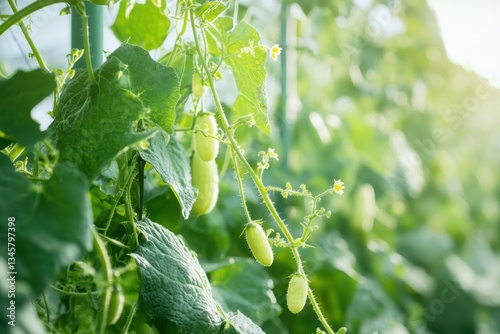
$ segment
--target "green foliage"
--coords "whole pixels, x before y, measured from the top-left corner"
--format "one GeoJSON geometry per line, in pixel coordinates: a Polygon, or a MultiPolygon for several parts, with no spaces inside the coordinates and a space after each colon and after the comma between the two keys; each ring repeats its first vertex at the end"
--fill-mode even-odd
{"type": "Polygon", "coordinates": [[[140,99],[144,106],[150,109],[151,119],[166,131],[171,133],[175,118],[174,110],[179,98],[179,89],[178,78],[173,68],[164,66],[153,60],[148,52],[136,46],[128,44],[123,44],[108,57],[114,56],[127,65],[128,73],[126,73],[129,83],[131,92],[140,99]]]}
{"type": "Polygon", "coordinates": [[[78,71],[75,76],[65,87],[61,94],[55,119],[51,126],[50,130],[61,153],[61,161],[69,161],[74,163],[92,179],[122,151],[127,147],[152,135],[151,131],[139,132],[139,121],[150,116],[153,121],[169,130],[173,122],[173,107],[177,98],[176,77],[173,71],[153,61],[147,53],[138,47],[124,44],[108,57],[107,61],[96,71],[97,86],[90,84],[86,71],[78,71]],[[121,117],[115,118],[117,111],[121,117]]]}
{"type": "Polygon", "coordinates": [[[121,1],[118,13],[114,23],[111,28],[118,39],[122,42],[128,42],[140,46],[146,50],[152,50],[160,47],[166,38],[170,27],[170,20],[165,16],[163,6],[156,6],[152,0],[147,0],[145,4],[131,3],[127,1],[121,1]]]}
{"type": "Polygon", "coordinates": [[[194,332],[217,333],[228,324],[237,329],[236,333],[242,333],[242,330],[254,333],[261,333],[260,329],[240,313],[236,314],[225,314],[217,304],[212,296],[210,283],[204,271],[197,260],[181,240],[168,230],[159,225],[148,220],[137,222],[137,225],[146,238],[133,255],[142,274],[141,295],[145,311],[151,319],[155,321],[168,320],[174,322],[180,332],[194,332]]]}
{"type": "Polygon", "coordinates": [[[146,313],[154,320],[162,320],[166,319],[175,322],[180,331],[187,331],[217,333],[222,322],[223,317],[211,295],[211,287],[205,273],[196,259],[182,241],[171,232],[152,222],[146,220],[136,223],[146,239],[132,256],[135,258],[142,275],[141,293],[146,313]]]}
{"type": "Polygon", "coordinates": [[[174,137],[170,137],[165,131],[161,130],[148,141],[148,146],[145,150],[141,150],[139,153],[142,158],[153,166],[165,182],[169,185],[179,201],[182,209],[182,215],[186,220],[196,199],[197,191],[191,184],[191,179],[189,162],[182,147],[174,137]]]}
{"type": "MultiPolygon", "coordinates": [[[[15,269],[10,268],[9,254],[0,253],[0,307],[7,309],[10,286],[5,273],[16,269],[16,331],[27,333],[313,333],[332,333],[344,324],[351,333],[436,333],[445,334],[500,333],[499,238],[498,108],[500,93],[482,79],[450,63],[436,32],[436,21],[426,4],[413,1],[374,1],[362,9],[359,2],[285,1],[281,11],[264,1],[248,2],[147,0],[144,4],[121,0],[112,29],[122,43],[99,68],[71,69],[78,53],[73,50],[68,69],[19,71],[0,78],[0,203],[1,249],[7,249],[10,221],[15,218],[15,269]],[[194,128],[194,119],[207,111],[214,115],[218,126],[209,138],[221,148],[211,159],[211,184],[202,171],[194,183],[190,160],[205,129],[194,128]],[[255,261],[243,237],[245,226],[259,220],[274,254],[271,266],[265,268],[255,261]],[[290,276],[307,278],[310,293],[302,310],[302,296],[292,313],[285,307],[290,276]],[[45,132],[29,115],[35,106],[54,91],[53,122],[45,132]],[[219,195],[209,214],[194,217],[193,206],[203,186],[207,195],[219,195]],[[108,319],[113,291],[123,291],[123,313],[115,319],[108,319]],[[287,44],[275,63],[277,44],[282,28],[287,27],[287,44]],[[292,15],[284,15],[292,2],[292,15]]],[[[40,0],[12,15],[0,27],[0,34],[31,12],[60,1],[40,0]]],[[[77,0],[67,2],[85,18],[85,7],[77,0]]],[[[8,318],[2,317],[0,333],[9,333],[8,318]]],[[[33,46],[35,59],[42,56],[33,46]]]]}
{"type": "Polygon", "coordinates": [[[212,286],[213,296],[225,309],[236,310],[240,311],[251,319],[258,325],[262,324],[266,321],[274,318],[281,313],[281,307],[274,302],[275,297],[272,290],[272,284],[268,275],[264,269],[252,260],[240,258],[231,258],[228,262],[223,264],[214,270],[209,272],[212,286]]]}
{"type": "Polygon", "coordinates": [[[2,102],[0,108],[0,114],[2,118],[2,124],[0,130],[5,134],[1,137],[6,137],[28,147],[33,148],[34,144],[42,139],[47,135],[40,131],[39,126],[36,122],[31,119],[30,113],[33,107],[50,94],[55,88],[54,76],[40,69],[29,72],[18,71],[12,78],[5,80],[0,78],[0,99],[2,102]]]}
{"type": "MultiPolygon", "coordinates": [[[[1,254],[0,261],[3,268],[2,280],[7,281],[7,273],[15,272],[16,300],[19,316],[25,315],[27,318],[20,318],[20,326],[27,326],[32,316],[28,301],[39,296],[61,268],[69,265],[91,249],[92,241],[90,232],[92,221],[90,202],[87,196],[88,182],[82,173],[69,164],[58,164],[51,179],[36,185],[23,175],[16,173],[8,157],[0,154],[0,169],[2,176],[0,183],[1,209],[0,217],[3,222],[2,226],[2,235],[13,237],[2,239],[2,249],[11,248],[16,262],[8,261],[5,253],[1,254]],[[14,218],[13,228],[6,223],[10,217],[14,218]]],[[[6,310],[9,302],[5,296],[2,300],[2,307],[6,310]]],[[[2,285],[2,292],[6,297],[7,291],[2,285]]]]}
{"type": "Polygon", "coordinates": [[[111,57],[96,73],[99,86],[94,86],[89,82],[88,75],[85,71],[77,71],[76,75],[65,87],[61,94],[59,108],[56,112],[56,116],[50,128],[55,143],[59,149],[61,161],[68,161],[73,163],[87,175],[91,180],[98,176],[100,171],[106,166],[123,150],[128,146],[145,139],[150,136],[152,132],[138,133],[134,131],[133,124],[146,115],[148,111],[139,98],[131,92],[127,81],[121,79],[128,67],[116,57],[111,57]],[[118,119],[112,118],[119,109],[120,115],[118,119]]]}
{"type": "Polygon", "coordinates": [[[232,19],[225,17],[221,17],[215,23],[220,40],[217,41],[220,45],[219,49],[210,50],[215,54],[219,54],[227,64],[231,67],[238,90],[238,96],[231,110],[235,113],[234,120],[247,115],[252,115],[258,128],[268,136],[271,132],[267,112],[267,101],[265,87],[266,72],[265,68],[266,56],[266,49],[260,44],[261,40],[259,34],[255,28],[244,22],[240,22],[234,28],[232,19]]]}

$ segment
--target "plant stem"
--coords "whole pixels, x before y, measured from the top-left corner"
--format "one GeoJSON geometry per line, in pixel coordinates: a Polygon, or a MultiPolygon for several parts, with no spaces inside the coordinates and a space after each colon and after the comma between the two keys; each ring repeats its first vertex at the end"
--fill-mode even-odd
{"type": "Polygon", "coordinates": [[[54,286],[50,285],[50,288],[53,290],[65,295],[71,296],[80,297],[91,295],[96,295],[101,294],[97,291],[91,292],[76,292],[66,291],[58,288],[54,286]]]}
{"type": "MultiPolygon", "coordinates": [[[[131,171],[126,178],[124,184],[118,186],[121,186],[121,188],[118,194],[118,195],[112,205],[109,217],[108,218],[107,222],[104,229],[103,235],[106,236],[116,209],[121,198],[123,197],[129,183],[132,182],[133,176],[133,171],[131,171]]],[[[126,167],[124,170],[126,171],[126,167]]]]}
{"type": "Polygon", "coordinates": [[[46,311],[47,324],[50,324],[50,311],[46,296],[45,292],[42,292],[42,297],[46,311]]]}
{"type": "Polygon", "coordinates": [[[95,84],[97,83],[95,78],[91,61],[90,45],[89,34],[89,30],[88,17],[85,10],[83,10],[83,13],[80,13],[82,18],[82,26],[83,36],[84,48],[85,58],[88,74],[89,72],[89,77],[91,84],[95,84]]]}
{"type": "Polygon", "coordinates": [[[14,13],[14,14],[10,15],[8,19],[0,26],[0,36],[11,27],[21,21],[22,19],[36,11],[48,6],[59,3],[67,3],[71,5],[74,5],[74,0],[39,0],[32,3],[21,10],[14,13]]]}
{"type": "MultiPolygon", "coordinates": [[[[29,45],[40,67],[45,70],[49,71],[49,70],[43,60],[40,53],[39,52],[30,36],[28,30],[22,20],[19,23],[19,25],[25,38],[29,45]]],[[[18,13],[18,8],[13,0],[8,0],[10,6],[14,13],[18,13]]]]}
{"type": "Polygon", "coordinates": [[[134,170],[131,174],[131,177],[126,187],[125,194],[125,207],[126,217],[129,222],[130,222],[134,237],[135,241],[135,245],[138,246],[139,244],[138,236],[137,231],[134,220],[134,212],[132,208],[131,198],[130,193],[133,182],[133,181],[138,174],[138,172],[134,170]]]}
{"type": "Polygon", "coordinates": [[[106,286],[103,298],[103,304],[102,311],[98,319],[98,333],[103,334],[107,325],[108,311],[111,298],[112,290],[113,278],[112,267],[108,253],[105,245],[101,238],[94,228],[92,228],[92,233],[94,241],[94,245],[102,266],[103,268],[104,277],[106,282],[106,286]]]}
{"type": "Polygon", "coordinates": [[[17,143],[16,143],[8,153],[9,158],[14,162],[23,152],[25,148],[17,143]]]}
{"type": "MultiPolygon", "coordinates": [[[[191,16],[191,22],[196,48],[198,53],[202,59],[202,65],[207,74],[208,81],[213,95],[219,117],[223,128],[229,140],[234,152],[236,154],[246,170],[249,174],[260,192],[263,199],[271,214],[278,224],[285,235],[286,238],[290,243],[294,240],[292,236],[281,219],[267,193],[264,185],[243,155],[236,140],[229,131],[229,124],[222,107],[215,85],[212,75],[211,75],[203,53],[199,45],[193,13],[190,10],[191,16]]],[[[297,263],[299,268],[302,268],[300,258],[296,258],[297,263]]]]}
{"type": "MultiPolygon", "coordinates": [[[[207,77],[221,123],[226,134],[235,153],[252,179],[269,211],[279,226],[285,237],[290,244],[293,244],[294,239],[283,221],[279,215],[273,203],[270,198],[262,181],[255,172],[243,155],[233,135],[229,130],[230,126],[223,110],[215,85],[214,79],[210,72],[205,56],[200,47],[193,13],[192,9],[190,9],[191,24],[196,48],[197,52],[202,60],[202,65],[207,74],[207,77]]],[[[322,313],[312,291],[309,288],[308,295],[313,308],[322,324],[329,334],[334,334],[326,319],[322,313]]],[[[296,247],[292,247],[291,250],[294,258],[297,264],[297,272],[305,276],[300,256],[296,247]]]]}
{"type": "Polygon", "coordinates": [[[311,303],[315,312],[317,315],[320,321],[323,325],[329,334],[335,334],[328,324],[328,323],[326,319],[322,313],[320,308],[310,287],[308,290],[308,296],[311,303]]]}
{"type": "Polygon", "coordinates": [[[231,158],[233,162],[234,167],[237,181],[238,181],[239,190],[241,199],[242,205],[244,209],[245,215],[247,218],[248,223],[251,223],[251,219],[250,214],[247,207],[246,202],[244,191],[243,187],[242,178],[239,172],[239,168],[238,163],[234,156],[235,155],[231,153],[231,158]]]}
{"type": "Polygon", "coordinates": [[[131,310],[128,316],[125,324],[123,328],[121,333],[123,334],[127,334],[130,326],[135,315],[137,307],[136,303],[134,303],[131,308],[131,310]]]}

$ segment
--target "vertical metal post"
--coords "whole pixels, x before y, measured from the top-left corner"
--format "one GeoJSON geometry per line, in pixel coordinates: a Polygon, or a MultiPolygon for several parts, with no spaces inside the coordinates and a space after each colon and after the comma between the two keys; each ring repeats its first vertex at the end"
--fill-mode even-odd
{"type": "MultiPolygon", "coordinates": [[[[91,48],[91,59],[93,68],[97,68],[102,64],[103,58],[103,19],[102,10],[103,6],[98,6],[86,1],[85,3],[87,15],[89,18],[89,36],[91,48]]],[[[76,10],[72,10],[71,17],[71,48],[83,49],[82,21],[80,16],[76,10]]],[[[86,67],[84,58],[81,58],[75,65],[76,68],[84,68],[86,67]]]]}
{"type": "Polygon", "coordinates": [[[288,44],[287,42],[288,38],[287,33],[288,28],[289,4],[284,0],[281,5],[281,13],[280,17],[281,27],[281,37],[280,44],[282,51],[280,58],[281,72],[281,92],[278,111],[276,116],[279,129],[279,134],[282,146],[282,151],[280,155],[281,165],[283,168],[287,168],[288,164],[289,142],[289,137],[287,119],[288,96],[287,95],[288,89],[287,80],[288,82],[287,71],[287,48],[288,44]]]}
{"type": "MultiPolygon", "coordinates": [[[[281,145],[280,159],[281,169],[287,174],[288,167],[289,145],[289,137],[287,119],[288,97],[288,83],[287,66],[288,28],[289,6],[286,1],[281,1],[280,26],[281,33],[280,42],[280,47],[282,48],[280,58],[280,66],[281,78],[280,83],[281,89],[281,93],[277,110],[275,117],[278,128],[281,145]]],[[[277,208],[283,218],[287,219],[286,204],[284,198],[281,196],[276,196],[275,200],[277,208]]]]}

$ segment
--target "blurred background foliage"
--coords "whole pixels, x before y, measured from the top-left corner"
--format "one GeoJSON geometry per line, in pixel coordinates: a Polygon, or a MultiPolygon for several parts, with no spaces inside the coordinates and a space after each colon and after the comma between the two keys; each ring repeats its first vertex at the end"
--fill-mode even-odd
{"type": "MultiPolygon", "coordinates": [[[[289,2],[288,11],[286,56],[288,62],[286,75],[282,75],[278,63],[269,63],[269,99],[274,122],[272,139],[255,141],[258,131],[248,131],[240,135],[248,156],[253,156],[267,145],[276,148],[282,160],[273,164],[265,176],[269,184],[284,186],[288,180],[296,188],[303,183],[315,194],[331,186],[334,178],[341,178],[346,184],[345,196],[329,198],[324,205],[333,211],[332,218],[322,221],[309,243],[316,247],[305,250],[306,268],[323,309],[336,329],[344,324],[351,333],[500,333],[500,267],[499,154],[500,144],[498,108],[500,95],[486,80],[449,61],[433,13],[424,1],[374,1],[364,9],[349,1],[317,1],[289,2]],[[285,97],[280,90],[281,80],[286,80],[289,89],[285,97]],[[286,102],[286,122],[280,116],[285,98],[286,102]],[[288,135],[279,134],[284,126],[288,135]]],[[[180,228],[198,255],[208,262],[227,256],[248,256],[245,243],[228,242],[238,238],[244,218],[237,200],[237,186],[231,174],[225,176],[216,213],[180,228]],[[204,237],[207,232],[220,247],[215,255],[204,237]],[[187,234],[198,232],[201,240],[190,239],[187,234]]],[[[241,1],[239,15],[255,25],[270,46],[280,39],[280,6],[276,3],[257,1],[246,7],[241,1]]],[[[263,323],[268,333],[307,333],[316,319],[311,308],[295,316],[284,310],[280,317],[263,323]]],[[[277,250],[276,263],[268,271],[276,284],[274,291],[280,305],[285,304],[286,276],[294,270],[289,252],[277,250]]],[[[277,198],[276,200],[292,231],[300,232],[300,221],[308,213],[309,205],[298,198],[277,198]]],[[[275,226],[262,208],[258,197],[253,197],[252,215],[268,221],[267,228],[275,226]]]]}
{"type": "MultiPolygon", "coordinates": [[[[350,1],[305,0],[284,2],[259,0],[239,2],[238,15],[255,26],[268,47],[280,41],[287,64],[285,73],[280,60],[268,63],[268,97],[274,132],[270,138],[263,137],[255,128],[237,132],[248,157],[256,164],[258,151],[273,147],[281,157],[265,174],[267,184],[283,187],[289,181],[295,189],[304,183],[314,195],[332,186],[334,179],[342,179],[346,185],[345,195],[325,198],[322,205],[332,211],[332,217],[319,222],[319,229],[308,242],[315,246],[303,250],[306,269],[319,302],[333,327],[347,326],[349,333],[500,334],[500,187],[500,142],[499,91],[482,78],[449,61],[433,13],[424,1],[404,0],[368,1],[362,7],[350,1]],[[286,44],[282,39],[282,27],[286,27],[286,44]]],[[[233,172],[229,168],[221,180],[219,202],[210,215],[183,222],[176,198],[152,170],[147,172],[146,187],[147,215],[182,236],[201,261],[214,287],[214,294],[222,304],[232,303],[231,308],[240,308],[268,333],[309,333],[320,324],[310,306],[296,316],[286,309],[287,276],[295,270],[288,250],[276,249],[275,263],[266,271],[247,259],[251,256],[241,235],[245,221],[233,172]],[[250,298],[268,287],[268,298],[256,297],[250,303],[230,297],[232,291],[245,291],[250,298]],[[231,264],[239,269],[227,270],[231,264]]],[[[273,197],[294,235],[301,233],[300,223],[311,207],[302,198],[277,196],[273,197]]],[[[264,219],[266,228],[277,228],[246,178],[250,211],[255,219],[264,219]]],[[[92,196],[96,221],[104,220],[110,207],[99,199],[100,193],[113,193],[113,189],[93,188],[92,196]]],[[[229,106],[234,96],[234,83],[224,79],[218,84],[222,97],[229,106]]],[[[219,156],[219,170],[226,171],[223,151],[219,156]]],[[[113,166],[99,178],[113,178],[113,166]]],[[[235,7],[232,2],[227,14],[232,15],[235,7]]],[[[131,277],[129,284],[137,284],[135,277],[131,277]]]]}

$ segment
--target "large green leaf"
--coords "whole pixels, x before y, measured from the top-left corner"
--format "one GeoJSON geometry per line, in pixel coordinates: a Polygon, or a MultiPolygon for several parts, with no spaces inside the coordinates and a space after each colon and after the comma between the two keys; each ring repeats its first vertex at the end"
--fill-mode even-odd
{"type": "Polygon", "coordinates": [[[228,4],[223,2],[217,1],[207,1],[200,7],[196,10],[196,16],[203,19],[204,20],[208,21],[212,21],[216,19],[220,15],[228,8],[228,4]]]}
{"type": "Polygon", "coordinates": [[[250,259],[234,259],[223,266],[211,272],[210,275],[214,298],[226,309],[241,311],[259,325],[267,320],[275,317],[281,312],[281,308],[277,302],[272,290],[273,286],[272,282],[264,269],[254,261],[250,259]]]}
{"type": "Polygon", "coordinates": [[[173,135],[171,138],[166,132],[160,130],[155,136],[149,139],[149,147],[145,150],[140,151],[141,157],[155,168],[161,176],[163,180],[169,185],[179,201],[181,205],[184,218],[188,218],[192,207],[196,199],[197,194],[197,190],[192,187],[189,161],[183,148],[173,135]]]}
{"type": "MultiPolygon", "coordinates": [[[[0,154],[0,196],[2,200],[0,204],[1,234],[7,237],[7,232],[13,233],[15,249],[15,263],[12,268],[9,263],[8,272],[17,272],[16,279],[16,304],[19,310],[30,299],[39,295],[53,279],[57,270],[63,266],[68,265],[91,249],[92,243],[91,233],[92,217],[90,201],[87,196],[88,182],[85,176],[73,166],[64,164],[57,166],[51,179],[35,185],[23,175],[16,172],[8,157],[0,154]],[[15,221],[15,229],[8,230],[8,217],[13,217],[15,221]]],[[[1,238],[1,249],[7,249],[7,238],[1,238]]],[[[7,267],[5,253],[1,253],[0,261],[7,267]]],[[[4,310],[9,300],[2,297],[1,305],[4,310]]],[[[4,281],[4,271],[2,270],[2,281],[4,281]]]]}
{"type": "Polygon", "coordinates": [[[347,312],[347,327],[351,331],[362,334],[370,334],[375,332],[386,333],[398,333],[405,334],[410,332],[402,324],[403,320],[403,316],[393,301],[386,294],[377,282],[371,279],[362,279],[359,283],[357,290],[347,312]]]}
{"type": "Polygon", "coordinates": [[[38,69],[30,72],[19,71],[14,76],[7,80],[0,80],[0,116],[2,120],[0,127],[0,131],[4,132],[6,136],[21,144],[22,146],[31,147],[38,141],[44,138],[45,134],[40,130],[40,126],[32,119],[30,114],[33,107],[41,101],[53,91],[55,87],[55,83],[53,74],[38,69]]]}
{"type": "Polygon", "coordinates": [[[144,4],[135,4],[129,13],[127,8],[130,2],[122,1],[115,21],[111,28],[118,39],[123,42],[128,41],[132,44],[140,46],[147,50],[155,49],[160,47],[166,38],[170,25],[170,21],[164,13],[164,8],[159,8],[149,0],[144,4]]]}
{"type": "Polygon", "coordinates": [[[159,63],[152,59],[148,52],[139,47],[128,44],[123,44],[110,55],[117,57],[119,60],[128,65],[128,77],[131,91],[139,98],[146,107],[150,108],[150,116],[156,124],[160,125],[166,132],[171,132],[175,119],[175,109],[179,96],[179,84],[177,75],[175,71],[172,67],[167,67],[159,63]]]}
{"type": "Polygon", "coordinates": [[[141,293],[143,308],[150,318],[156,321],[169,321],[174,322],[181,333],[239,333],[243,334],[254,333],[263,333],[261,329],[248,318],[239,312],[225,314],[213,298],[210,284],[204,271],[198,261],[181,240],[174,234],[160,225],[146,219],[136,223],[146,238],[133,255],[142,274],[141,293]]]}
{"type": "Polygon", "coordinates": [[[221,37],[222,46],[225,50],[224,56],[224,60],[231,68],[235,79],[239,94],[233,106],[234,116],[237,118],[248,115],[253,115],[257,126],[262,132],[269,135],[271,131],[267,113],[266,80],[267,73],[265,69],[266,55],[267,52],[265,47],[261,45],[261,40],[258,32],[254,27],[245,22],[239,22],[233,30],[232,19],[227,17],[221,17],[215,23],[221,37]]]}
{"type": "Polygon", "coordinates": [[[150,136],[153,132],[137,133],[134,128],[138,119],[145,117],[149,117],[164,129],[170,130],[175,118],[174,108],[179,96],[179,88],[175,71],[154,61],[144,49],[127,44],[122,44],[95,73],[97,85],[91,85],[86,71],[78,71],[74,78],[65,86],[58,102],[59,108],[56,112],[56,117],[51,127],[52,134],[61,153],[61,160],[73,162],[93,180],[102,169],[110,163],[112,159],[127,147],[150,136]]]}
{"type": "Polygon", "coordinates": [[[181,240],[176,237],[173,233],[159,225],[146,219],[137,223],[137,225],[144,235],[146,239],[133,255],[142,274],[141,294],[145,311],[149,317],[156,321],[167,320],[174,322],[182,333],[218,333],[223,321],[223,316],[212,296],[210,284],[203,270],[197,260],[181,240]]]}
{"type": "Polygon", "coordinates": [[[243,314],[238,311],[235,313],[229,313],[228,316],[227,323],[229,324],[228,329],[223,333],[232,334],[262,334],[266,333],[254,323],[247,317],[243,314]]]}

